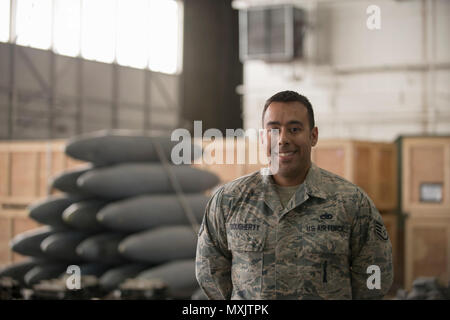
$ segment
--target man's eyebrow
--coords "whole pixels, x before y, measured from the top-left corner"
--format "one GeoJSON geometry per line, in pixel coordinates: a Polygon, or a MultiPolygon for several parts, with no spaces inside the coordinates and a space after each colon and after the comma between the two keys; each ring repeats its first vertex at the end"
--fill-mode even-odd
{"type": "MultiPolygon", "coordinates": [[[[287,125],[297,124],[303,126],[303,123],[300,121],[296,120],[292,120],[287,122],[287,125]]],[[[282,124],[278,121],[270,121],[266,124],[267,126],[272,125],[280,125],[282,124]]]]}
{"type": "Polygon", "coordinates": [[[303,123],[300,121],[296,120],[292,120],[287,123],[288,125],[293,124],[297,124],[303,126],[303,123]]]}

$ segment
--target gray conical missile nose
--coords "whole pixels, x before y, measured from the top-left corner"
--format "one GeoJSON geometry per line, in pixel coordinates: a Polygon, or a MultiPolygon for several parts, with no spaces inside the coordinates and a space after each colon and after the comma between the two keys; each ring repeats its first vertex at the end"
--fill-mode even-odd
{"type": "Polygon", "coordinates": [[[105,204],[105,202],[98,200],[88,200],[75,203],[70,206],[64,210],[62,217],[63,221],[69,225],[77,229],[84,231],[100,231],[104,229],[98,222],[96,218],[97,213],[105,204]]]}
{"type": "Polygon", "coordinates": [[[46,254],[41,250],[40,246],[41,242],[49,236],[55,233],[57,230],[48,226],[44,226],[35,229],[29,230],[15,236],[10,242],[10,246],[13,251],[26,256],[41,257],[45,258],[46,254]]]}
{"type": "Polygon", "coordinates": [[[71,170],[65,171],[56,176],[52,179],[51,186],[54,188],[67,193],[80,194],[84,193],[80,189],[76,184],[77,178],[83,174],[93,169],[93,164],[86,164],[88,165],[81,166],[71,170]]]}
{"type": "MultiPolygon", "coordinates": [[[[88,138],[83,135],[79,136],[69,139],[65,147],[65,153],[69,156],[76,159],[84,160],[88,161],[96,158],[96,152],[95,152],[97,144],[98,136],[102,134],[102,132],[99,132],[88,138]]],[[[103,132],[105,134],[107,132],[103,132]]]]}
{"type": "Polygon", "coordinates": [[[78,245],[76,249],[76,253],[81,257],[87,260],[95,260],[95,258],[99,256],[100,252],[100,247],[95,243],[91,241],[90,242],[84,241],[78,245]]]}

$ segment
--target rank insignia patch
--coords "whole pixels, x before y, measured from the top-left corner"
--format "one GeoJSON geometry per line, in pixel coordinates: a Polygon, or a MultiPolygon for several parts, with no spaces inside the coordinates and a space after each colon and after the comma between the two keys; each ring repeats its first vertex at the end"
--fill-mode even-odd
{"type": "Polygon", "coordinates": [[[375,223],[375,229],[377,237],[381,240],[387,241],[389,239],[387,231],[384,225],[381,223],[377,221],[375,223]]]}

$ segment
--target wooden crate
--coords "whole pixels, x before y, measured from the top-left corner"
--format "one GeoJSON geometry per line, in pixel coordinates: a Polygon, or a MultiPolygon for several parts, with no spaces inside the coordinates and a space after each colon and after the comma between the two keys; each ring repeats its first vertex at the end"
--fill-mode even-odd
{"type": "Polygon", "coordinates": [[[402,137],[398,139],[400,152],[401,164],[401,210],[406,213],[422,216],[423,215],[431,217],[450,217],[450,137],[402,137]],[[438,202],[430,202],[428,196],[421,194],[421,188],[430,186],[436,190],[441,190],[441,200],[438,202]]]}
{"type": "Polygon", "coordinates": [[[405,236],[405,286],[407,290],[411,289],[413,281],[420,277],[438,277],[443,283],[447,283],[450,279],[450,217],[430,217],[420,213],[416,213],[409,216],[406,221],[405,236]]]}
{"type": "Polygon", "coordinates": [[[362,188],[370,197],[374,202],[378,210],[383,211],[391,211],[396,209],[398,205],[397,186],[397,158],[396,145],[393,143],[382,143],[347,140],[319,140],[318,145],[312,149],[312,161],[320,167],[336,174],[354,183],[362,188]]]}
{"type": "Polygon", "coordinates": [[[52,177],[64,171],[84,164],[84,162],[67,157],[64,153],[65,140],[51,140],[47,141],[12,141],[0,142],[0,265],[19,261],[25,258],[11,251],[9,247],[9,241],[16,235],[41,225],[28,217],[27,206],[34,202],[57,192],[49,187],[49,183],[52,177]]]}
{"type": "Polygon", "coordinates": [[[12,238],[21,233],[31,229],[37,228],[41,225],[28,217],[28,213],[27,210],[0,210],[0,266],[20,261],[26,258],[19,254],[13,252],[10,248],[9,243],[12,238]]]}
{"type": "Polygon", "coordinates": [[[65,140],[41,141],[20,141],[0,142],[0,209],[24,209],[28,205],[36,200],[55,192],[49,188],[50,179],[55,175],[63,171],[80,165],[84,163],[80,161],[69,158],[64,153],[65,140]]]}

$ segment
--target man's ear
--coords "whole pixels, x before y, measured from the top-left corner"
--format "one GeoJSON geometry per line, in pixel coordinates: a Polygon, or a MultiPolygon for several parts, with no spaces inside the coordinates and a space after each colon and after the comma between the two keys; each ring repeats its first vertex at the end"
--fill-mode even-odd
{"type": "Polygon", "coordinates": [[[311,130],[311,144],[312,146],[316,146],[316,145],[318,141],[318,129],[319,128],[315,127],[311,130]]]}

